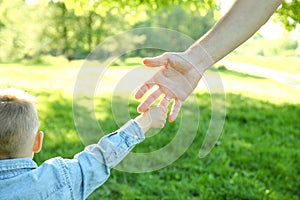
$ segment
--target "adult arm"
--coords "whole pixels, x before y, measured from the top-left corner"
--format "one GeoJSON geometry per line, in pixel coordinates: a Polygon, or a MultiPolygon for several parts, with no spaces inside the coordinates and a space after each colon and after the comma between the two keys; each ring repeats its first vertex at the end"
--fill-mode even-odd
{"type": "Polygon", "coordinates": [[[226,14],[217,22],[213,28],[189,48],[186,52],[190,57],[193,64],[202,72],[221,59],[243,43],[251,37],[260,27],[266,23],[278,7],[282,2],[282,0],[236,0],[226,14]]]}
{"type": "Polygon", "coordinates": [[[152,67],[163,67],[155,75],[139,87],[135,95],[137,99],[141,98],[151,88],[155,85],[160,86],[157,90],[148,95],[141,103],[138,108],[139,113],[147,110],[151,104],[162,95],[168,97],[161,100],[160,105],[167,107],[170,103],[167,99],[175,99],[172,108],[168,121],[174,121],[180,110],[182,102],[193,92],[202,76],[205,71],[219,60],[228,54],[252,36],[271,16],[282,2],[282,0],[236,0],[224,16],[214,25],[212,29],[203,36],[184,52],[175,53],[173,52],[168,52],[156,57],[143,59],[143,63],[147,66],[152,67]]]}

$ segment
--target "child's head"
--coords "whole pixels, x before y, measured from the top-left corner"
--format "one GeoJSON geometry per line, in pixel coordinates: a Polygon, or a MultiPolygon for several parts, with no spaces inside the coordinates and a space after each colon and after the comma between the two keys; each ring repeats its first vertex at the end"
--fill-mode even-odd
{"type": "Polygon", "coordinates": [[[0,159],[16,158],[25,157],[32,157],[34,152],[40,151],[43,137],[43,133],[41,132],[37,133],[39,125],[37,113],[35,106],[34,107],[35,98],[31,96],[27,93],[21,90],[15,89],[0,89],[0,159]]]}

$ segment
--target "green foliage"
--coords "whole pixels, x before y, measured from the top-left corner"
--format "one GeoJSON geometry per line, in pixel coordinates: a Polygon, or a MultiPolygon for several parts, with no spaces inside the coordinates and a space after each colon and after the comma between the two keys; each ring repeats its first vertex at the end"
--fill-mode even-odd
{"type": "Polygon", "coordinates": [[[87,1],[83,0],[47,1],[39,1],[35,4],[29,4],[21,0],[12,1],[4,0],[0,2],[0,61],[19,61],[24,59],[31,60],[40,59],[36,58],[47,53],[54,56],[63,55],[69,60],[85,58],[92,50],[106,38],[114,35],[128,29],[149,26],[157,26],[175,29],[195,38],[199,37],[213,25],[215,16],[218,10],[214,0],[190,1],[126,1],[87,1]],[[193,22],[197,20],[197,26],[192,26],[193,22]],[[175,25],[180,22],[180,27],[175,25]]]}
{"type": "Polygon", "coordinates": [[[182,6],[182,7],[191,9],[194,11],[198,10],[205,15],[209,10],[216,8],[216,4],[215,0],[186,1],[182,0],[163,1],[155,0],[142,0],[144,1],[138,0],[127,1],[119,0],[112,1],[106,0],[100,1],[94,0],[90,1],[80,0],[65,0],[64,2],[69,9],[74,9],[77,15],[81,15],[87,12],[91,11],[101,16],[105,17],[107,12],[116,10],[120,14],[128,14],[134,16],[141,12],[148,12],[148,14],[156,11],[162,8],[166,8],[171,6],[178,5],[182,6]]]}
{"type": "MultiPolygon", "coordinates": [[[[107,37],[112,36],[125,30],[142,27],[163,27],[178,31],[191,37],[197,39],[211,28],[220,15],[219,10],[219,6],[215,0],[203,0],[195,1],[175,0],[169,1],[147,0],[142,0],[125,1],[121,0],[111,1],[105,0],[101,1],[95,0],[60,0],[56,1],[52,0],[38,1],[34,4],[30,4],[26,1],[22,0],[1,0],[0,5],[0,61],[10,61],[31,60],[36,63],[41,55],[51,55],[55,56],[62,55],[70,60],[84,58],[99,44],[107,37]]],[[[299,0],[284,1],[278,12],[281,20],[285,25],[288,30],[294,29],[299,22],[299,0]]],[[[256,54],[265,55],[280,52],[281,46],[268,50],[258,50],[256,54]]],[[[290,49],[290,54],[298,46],[294,41],[286,41],[281,48],[290,49]]],[[[167,36],[157,35],[152,36],[146,35],[148,37],[160,38],[161,42],[165,42],[167,36]]],[[[145,51],[141,50],[133,53],[132,55],[140,56],[145,55],[145,51]]]]}
{"type": "Polygon", "coordinates": [[[281,43],[281,45],[282,49],[287,50],[294,50],[298,48],[299,46],[299,42],[297,40],[293,40],[290,39],[286,40],[287,41],[281,43]]]}
{"type": "Polygon", "coordinates": [[[284,0],[280,9],[278,9],[277,13],[279,13],[280,17],[280,21],[284,24],[285,28],[290,31],[291,30],[295,29],[296,27],[300,22],[300,1],[298,0],[284,0]]]}
{"type": "Polygon", "coordinates": [[[181,6],[177,5],[173,6],[165,7],[161,9],[154,13],[152,18],[148,20],[148,25],[155,27],[161,27],[168,28],[172,30],[178,31],[187,35],[196,40],[199,38],[211,28],[215,22],[214,17],[214,13],[212,10],[208,10],[204,13],[194,11],[189,8],[185,8],[181,6]]]}
{"type": "Polygon", "coordinates": [[[276,56],[281,55],[282,57],[286,56],[286,57],[290,56],[291,57],[299,57],[300,55],[299,41],[294,37],[285,32],[281,37],[276,39],[272,39],[264,38],[257,33],[256,35],[248,40],[243,44],[235,50],[233,52],[234,54],[252,56],[258,55],[261,56],[276,56]]]}
{"type": "Polygon", "coordinates": [[[36,9],[36,7],[30,7],[21,0],[17,0],[15,1],[0,1],[0,49],[1,47],[0,56],[0,60],[19,60],[25,58],[31,58],[38,55],[42,50],[44,48],[44,44],[40,42],[43,30],[46,26],[46,21],[39,20],[43,17],[45,13],[47,13],[45,5],[43,4],[40,5],[39,9],[36,9]]]}

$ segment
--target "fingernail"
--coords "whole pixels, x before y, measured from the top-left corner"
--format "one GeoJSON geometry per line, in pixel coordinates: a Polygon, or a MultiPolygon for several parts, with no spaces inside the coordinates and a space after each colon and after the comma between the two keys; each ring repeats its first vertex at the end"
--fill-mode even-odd
{"type": "Polygon", "coordinates": [[[139,106],[137,109],[138,112],[142,112],[143,111],[139,106]]]}
{"type": "Polygon", "coordinates": [[[135,97],[136,99],[140,99],[141,97],[141,95],[137,93],[135,93],[135,97]]]}

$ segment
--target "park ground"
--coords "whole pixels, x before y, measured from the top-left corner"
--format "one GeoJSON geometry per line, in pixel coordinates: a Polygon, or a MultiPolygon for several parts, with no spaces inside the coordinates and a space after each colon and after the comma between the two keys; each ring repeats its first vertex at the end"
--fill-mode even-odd
{"type": "MultiPolygon", "coordinates": [[[[192,143],[180,157],[170,165],[159,170],[146,173],[133,173],[123,172],[113,169],[109,180],[92,194],[88,199],[229,199],[272,199],[277,200],[286,199],[295,200],[300,199],[300,151],[300,125],[299,121],[300,111],[300,90],[299,86],[300,62],[299,58],[280,58],[281,63],[275,58],[252,58],[250,64],[255,65],[259,71],[244,71],[240,68],[245,66],[243,58],[229,57],[227,61],[222,61],[206,73],[205,78],[220,76],[226,99],[226,112],[225,123],[215,148],[205,157],[200,159],[198,154],[209,125],[211,114],[211,97],[204,77],[193,95],[197,100],[192,107],[186,106],[186,112],[192,116],[195,111],[190,108],[196,106],[200,112],[199,121],[191,117],[189,121],[191,127],[198,123],[197,133],[192,143]],[[274,77],[270,70],[281,77],[274,77]]],[[[40,64],[20,63],[0,63],[1,87],[16,87],[26,90],[39,97],[37,105],[41,124],[40,129],[45,132],[45,140],[42,152],[35,155],[35,161],[39,164],[52,157],[57,156],[72,158],[74,154],[82,150],[84,146],[77,132],[72,109],[74,85],[80,68],[84,65],[84,61],[77,61],[69,62],[59,58],[49,59],[47,63],[40,64]]],[[[134,58],[124,61],[116,67],[110,66],[99,82],[95,97],[94,106],[98,122],[105,133],[111,132],[120,127],[113,113],[112,98],[121,79],[136,70],[146,70],[147,76],[137,78],[137,83],[142,81],[156,71],[144,68],[140,63],[140,58],[134,58]]],[[[133,152],[152,152],[161,148],[172,141],[181,125],[181,115],[175,122],[166,124],[165,128],[160,131],[135,148],[133,152]]],[[[137,116],[136,107],[140,103],[131,96],[132,91],[124,91],[125,96],[118,98],[118,105],[127,105],[130,118],[137,116]]],[[[120,121],[125,121],[129,117],[125,115],[120,121]]],[[[187,132],[192,131],[187,128],[187,132]]]]}

